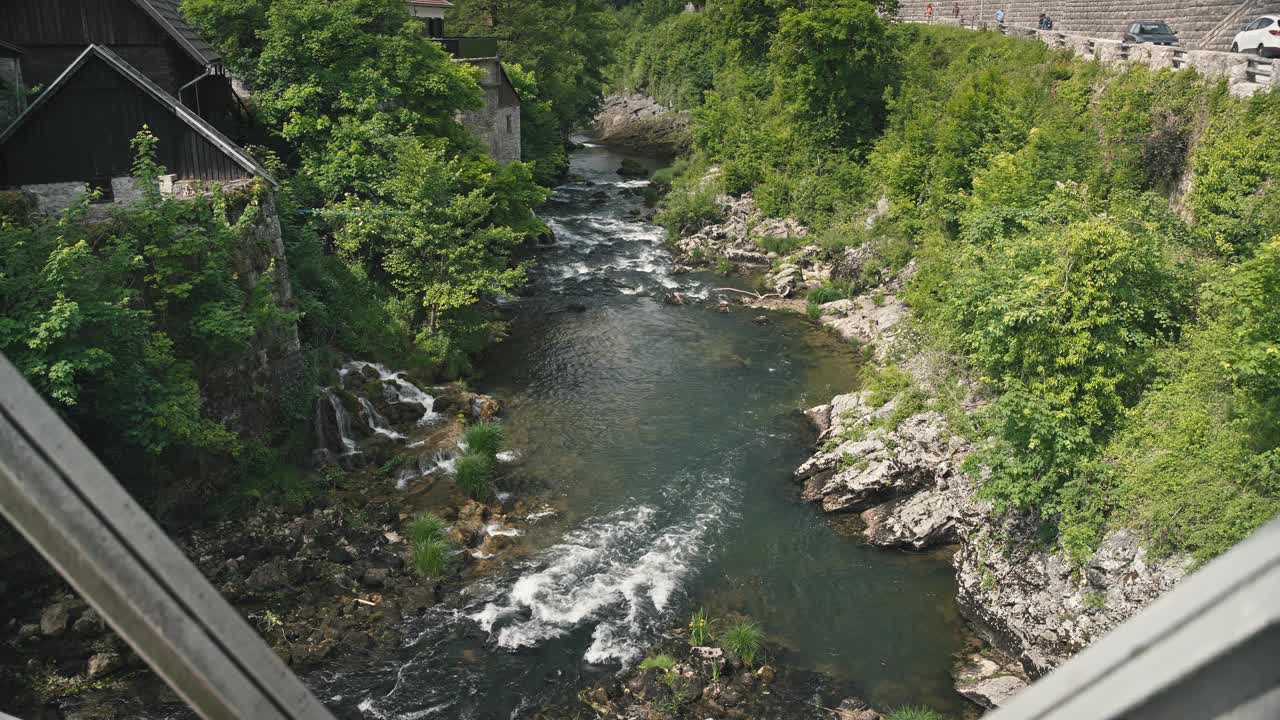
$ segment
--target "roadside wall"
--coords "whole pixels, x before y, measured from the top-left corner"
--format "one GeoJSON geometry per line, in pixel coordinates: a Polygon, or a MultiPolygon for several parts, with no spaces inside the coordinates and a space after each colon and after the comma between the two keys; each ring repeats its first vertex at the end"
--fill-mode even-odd
{"type": "MultiPolygon", "coordinates": [[[[960,14],[966,24],[994,23],[995,10],[1004,7],[1007,24],[1035,27],[1040,14],[1045,11],[1054,21],[1054,30],[1082,34],[1103,39],[1119,39],[1124,27],[1132,21],[1146,19],[1165,20],[1177,32],[1183,46],[1198,49],[1228,50],[1233,35],[1247,22],[1258,15],[1280,12],[1280,0],[1173,0],[1167,3],[1151,0],[972,0],[937,0],[933,2],[934,21],[953,21],[955,6],[959,4],[960,14]]],[[[901,0],[898,15],[905,21],[924,21],[926,7],[930,0],[901,0]]]]}

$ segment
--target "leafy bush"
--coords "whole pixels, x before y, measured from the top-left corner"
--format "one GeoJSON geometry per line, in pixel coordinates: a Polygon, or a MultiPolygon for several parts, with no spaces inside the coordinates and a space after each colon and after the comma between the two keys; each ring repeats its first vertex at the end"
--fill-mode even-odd
{"type": "Polygon", "coordinates": [[[471,498],[481,500],[488,498],[493,493],[492,480],[495,469],[495,463],[492,457],[469,450],[464,456],[457,461],[455,468],[455,481],[458,487],[471,498]]]}
{"type": "Polygon", "coordinates": [[[692,232],[712,224],[720,222],[723,218],[723,210],[718,200],[719,191],[715,183],[702,183],[695,187],[677,189],[668,195],[660,211],[655,217],[656,222],[666,228],[668,237],[675,238],[686,232],[692,232]]]}
{"type": "Polygon", "coordinates": [[[469,453],[476,453],[493,458],[500,452],[505,441],[505,430],[501,424],[495,421],[480,421],[469,426],[464,433],[463,440],[469,453]]]}
{"type": "Polygon", "coordinates": [[[737,655],[748,666],[753,665],[763,645],[764,633],[757,623],[747,620],[741,620],[732,623],[726,627],[720,638],[720,642],[723,648],[737,655]]]}
{"type": "Polygon", "coordinates": [[[415,570],[420,577],[439,578],[444,576],[452,562],[453,548],[447,539],[437,537],[413,542],[413,561],[415,570]]]}

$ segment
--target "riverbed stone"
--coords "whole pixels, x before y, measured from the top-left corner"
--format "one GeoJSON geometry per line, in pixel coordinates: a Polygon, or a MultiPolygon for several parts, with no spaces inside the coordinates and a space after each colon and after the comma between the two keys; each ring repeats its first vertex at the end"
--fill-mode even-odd
{"type": "Polygon", "coordinates": [[[60,636],[67,628],[70,615],[68,604],[60,602],[47,607],[42,611],[40,619],[40,630],[43,635],[50,637],[60,636]]]}
{"type": "Polygon", "coordinates": [[[123,660],[119,654],[112,652],[97,653],[89,658],[87,665],[87,675],[89,679],[95,679],[120,669],[124,666],[123,660]]]}

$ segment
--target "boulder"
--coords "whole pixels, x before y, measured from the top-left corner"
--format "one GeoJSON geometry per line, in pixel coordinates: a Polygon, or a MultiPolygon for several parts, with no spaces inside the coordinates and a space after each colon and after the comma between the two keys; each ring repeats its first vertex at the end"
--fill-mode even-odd
{"type": "Polygon", "coordinates": [[[97,653],[89,658],[87,666],[87,675],[89,679],[95,679],[120,669],[125,665],[119,654],[113,652],[97,653]]]}
{"type": "Polygon", "coordinates": [[[385,568],[369,568],[363,574],[361,578],[361,582],[365,587],[374,588],[378,588],[386,586],[390,571],[385,568]]]}
{"type": "Polygon", "coordinates": [[[40,630],[43,635],[51,637],[59,636],[67,629],[70,618],[69,608],[66,603],[58,603],[45,608],[42,612],[40,620],[40,630]]]}

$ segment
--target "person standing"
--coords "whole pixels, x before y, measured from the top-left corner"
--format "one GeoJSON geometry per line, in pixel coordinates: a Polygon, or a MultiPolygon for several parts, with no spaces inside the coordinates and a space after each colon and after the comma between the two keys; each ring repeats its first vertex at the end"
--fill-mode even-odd
{"type": "Polygon", "coordinates": [[[959,21],[960,15],[960,7],[957,1],[954,6],[953,11],[953,18],[959,21]]]}
{"type": "Polygon", "coordinates": [[[933,16],[933,6],[931,2],[926,4],[925,13],[926,23],[931,23],[933,16]]]}
{"type": "Polygon", "coordinates": [[[995,14],[995,22],[999,27],[1003,27],[1005,22],[1005,11],[1003,8],[999,8],[995,14]]]}

